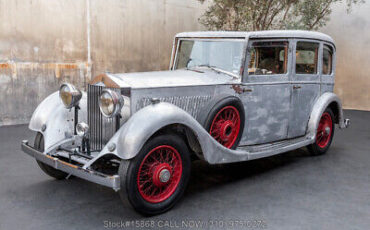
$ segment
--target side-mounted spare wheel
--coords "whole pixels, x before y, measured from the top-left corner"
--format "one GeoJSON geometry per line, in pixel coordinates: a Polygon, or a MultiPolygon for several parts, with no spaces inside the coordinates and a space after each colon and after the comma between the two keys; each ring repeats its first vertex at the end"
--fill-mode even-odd
{"type": "Polygon", "coordinates": [[[323,113],[321,116],[318,127],[317,126],[316,137],[315,142],[307,147],[309,151],[312,155],[320,155],[325,154],[328,150],[331,144],[334,134],[335,124],[334,115],[331,109],[327,108],[323,113]]]}
{"type": "Polygon", "coordinates": [[[201,122],[206,130],[210,133],[211,136],[221,144],[227,148],[234,149],[238,146],[243,132],[245,119],[245,115],[243,105],[239,98],[232,96],[224,96],[220,98],[216,98],[210,102],[208,106],[206,106],[202,112],[201,117],[201,122]]]}
{"type": "Polygon", "coordinates": [[[170,209],[182,196],[189,180],[191,164],[189,151],[185,143],[182,138],[175,134],[163,134],[154,137],[148,140],[135,158],[130,160],[122,160],[119,170],[119,174],[121,179],[120,184],[121,187],[119,191],[121,198],[124,202],[129,201],[133,208],[139,212],[146,215],[153,215],[162,213],[170,209]]]}
{"type": "MultiPolygon", "coordinates": [[[[59,180],[64,179],[68,176],[68,174],[62,171],[56,169],[44,163],[37,160],[36,160],[39,166],[46,174],[59,180]]],[[[38,132],[36,135],[34,144],[34,148],[42,152],[44,151],[44,139],[42,134],[38,132]]]]}

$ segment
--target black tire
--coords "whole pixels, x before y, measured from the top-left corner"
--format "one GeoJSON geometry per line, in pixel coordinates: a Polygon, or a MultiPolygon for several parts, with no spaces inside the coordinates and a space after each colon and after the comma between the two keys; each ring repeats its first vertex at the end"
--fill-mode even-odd
{"type": "MultiPolygon", "coordinates": [[[[56,169],[44,163],[37,160],[36,161],[37,163],[43,172],[52,177],[58,180],[65,179],[68,175],[68,174],[62,171],[56,169]]],[[[34,148],[40,151],[44,151],[44,139],[42,134],[38,132],[36,135],[34,143],[34,148]]]]}
{"type": "MultiPolygon", "coordinates": [[[[174,206],[179,201],[183,194],[190,178],[191,165],[190,154],[187,146],[183,140],[177,134],[163,134],[149,139],[134,159],[128,160],[122,160],[119,168],[120,182],[120,188],[119,193],[124,204],[130,203],[135,210],[144,215],[155,215],[165,212],[174,206]],[[148,160],[154,157],[150,154],[156,153],[157,149],[165,148],[162,146],[169,146],[177,151],[176,159],[180,158],[181,163],[177,163],[177,170],[181,164],[182,168],[182,174],[173,174],[173,170],[175,170],[175,166],[170,168],[171,174],[168,184],[172,184],[171,180],[177,180],[176,186],[171,187],[171,193],[165,194],[170,196],[165,199],[157,202],[148,201],[141,192],[151,186],[157,191],[157,188],[154,182],[155,175],[161,175],[158,173],[156,174],[157,170],[164,161],[153,161],[152,165],[158,164],[157,166],[151,167],[150,170],[146,170],[148,176],[150,182],[142,184],[148,187],[139,191],[139,177],[145,170],[143,169],[146,162],[152,162],[148,160]],[[147,157],[147,156],[151,155],[151,158],[147,157]],[[139,169],[141,173],[139,175],[139,169]]],[[[166,191],[167,185],[163,184],[162,191],[166,191]]]]}
{"type": "Polygon", "coordinates": [[[335,118],[333,113],[331,109],[330,108],[326,108],[326,109],[322,115],[321,114],[320,123],[322,119],[324,119],[325,114],[329,115],[331,120],[331,125],[330,136],[325,143],[325,145],[321,144],[321,146],[320,147],[320,142],[318,137],[320,137],[319,132],[320,132],[319,128],[319,126],[316,134],[316,138],[314,143],[310,145],[307,146],[307,148],[310,153],[310,154],[315,156],[318,155],[322,155],[326,153],[330,147],[331,144],[334,136],[335,126],[335,118]]]}
{"type": "MultiPolygon", "coordinates": [[[[244,108],[242,103],[239,98],[238,98],[234,96],[228,96],[223,98],[216,101],[211,102],[209,106],[205,108],[206,109],[202,111],[206,111],[206,112],[201,115],[204,116],[203,121],[200,121],[203,123],[203,127],[210,133],[211,131],[211,127],[215,119],[217,114],[224,108],[232,106],[233,107],[238,111],[239,115],[240,122],[239,131],[237,132],[237,136],[234,143],[230,146],[225,146],[227,145],[223,144],[226,148],[234,149],[238,146],[243,133],[244,127],[245,117],[244,108]]],[[[222,144],[219,140],[218,142],[222,144]]]]}

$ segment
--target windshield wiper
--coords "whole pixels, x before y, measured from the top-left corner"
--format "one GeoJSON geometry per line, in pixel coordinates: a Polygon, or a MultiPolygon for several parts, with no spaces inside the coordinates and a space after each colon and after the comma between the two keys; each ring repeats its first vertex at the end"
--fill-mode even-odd
{"type": "Polygon", "coordinates": [[[238,79],[239,77],[239,76],[235,74],[225,70],[218,68],[215,66],[208,65],[204,64],[201,65],[193,66],[195,67],[206,67],[213,70],[214,71],[218,73],[223,73],[233,77],[234,78],[238,79]]]}
{"type": "Polygon", "coordinates": [[[192,71],[199,73],[205,73],[202,71],[198,70],[186,67],[183,69],[187,70],[192,71]]]}

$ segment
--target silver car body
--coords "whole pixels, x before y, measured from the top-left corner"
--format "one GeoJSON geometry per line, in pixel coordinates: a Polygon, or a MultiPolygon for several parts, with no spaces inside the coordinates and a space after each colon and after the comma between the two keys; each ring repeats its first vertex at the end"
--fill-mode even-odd
{"type": "MultiPolygon", "coordinates": [[[[330,37],[322,33],[302,31],[262,31],[258,32],[196,32],[180,33],[175,36],[169,71],[116,74],[106,73],[95,78],[89,86],[89,90],[107,87],[123,93],[128,100],[121,112],[120,127],[113,128],[112,120],[90,114],[98,106],[92,104],[91,94],[84,92],[80,102],[79,121],[89,123],[92,134],[99,132],[101,149],[92,152],[92,159],[88,160],[76,157],[73,159],[83,165],[82,170],[89,170],[92,164],[103,156],[112,155],[125,160],[134,158],[148,139],[160,130],[172,126],[180,127],[185,130],[187,142],[195,154],[211,164],[216,164],[243,161],[265,157],[292,150],[311,144],[315,141],[316,130],[322,113],[328,106],[332,107],[339,128],[345,128],[349,122],[343,118],[341,100],[333,93],[335,74],[335,45],[330,37]],[[176,70],[175,66],[179,41],[184,39],[227,40],[237,39],[244,42],[243,55],[243,66],[249,60],[249,46],[253,40],[283,40],[289,42],[289,47],[287,73],[274,76],[251,76],[245,70],[240,76],[206,69],[200,71],[176,70]],[[213,100],[231,95],[237,97],[243,102],[245,113],[245,125],[239,146],[234,150],[226,148],[213,139],[200,123],[203,110],[213,100]],[[316,41],[320,47],[318,61],[319,72],[316,76],[294,74],[296,41],[316,41]],[[322,48],[324,44],[333,48],[333,72],[328,76],[322,76],[321,71],[322,48]],[[96,119],[104,123],[97,129],[91,126],[96,119]],[[101,127],[110,127],[100,131],[101,127]]],[[[30,130],[43,133],[45,144],[44,155],[57,156],[66,156],[66,152],[60,151],[60,147],[74,149],[81,144],[80,137],[73,135],[74,111],[65,109],[56,92],[44,100],[34,112],[29,125],[30,130]]],[[[118,189],[117,180],[110,184],[78,175],[86,179],[118,189]]]]}

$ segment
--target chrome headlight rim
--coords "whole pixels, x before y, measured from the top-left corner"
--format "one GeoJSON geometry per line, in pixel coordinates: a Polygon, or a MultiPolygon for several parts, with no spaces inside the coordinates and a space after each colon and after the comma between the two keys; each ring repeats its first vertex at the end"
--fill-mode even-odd
{"type": "Polygon", "coordinates": [[[124,104],[124,98],[118,93],[112,90],[108,89],[104,89],[100,95],[99,98],[99,107],[100,111],[103,115],[104,116],[110,118],[117,116],[120,112],[124,104]],[[110,114],[105,112],[103,107],[102,98],[103,95],[107,95],[111,98],[113,106],[113,109],[111,113],[110,114]]]}
{"type": "Polygon", "coordinates": [[[63,83],[60,87],[59,92],[59,96],[65,108],[70,109],[78,105],[80,100],[82,97],[82,92],[77,88],[73,85],[68,83],[63,83]],[[63,98],[63,93],[69,93],[71,98],[70,97],[70,101],[65,101],[63,98]]]}

